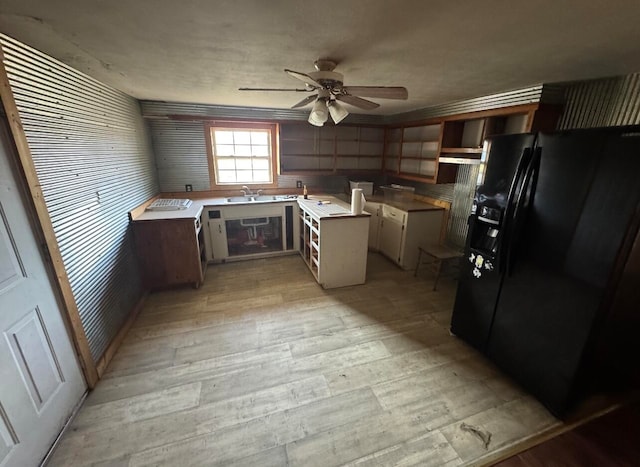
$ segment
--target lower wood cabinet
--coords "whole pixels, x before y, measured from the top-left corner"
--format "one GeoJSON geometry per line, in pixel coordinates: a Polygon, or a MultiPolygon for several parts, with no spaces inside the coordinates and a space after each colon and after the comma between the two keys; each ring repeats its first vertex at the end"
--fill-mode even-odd
{"type": "Polygon", "coordinates": [[[155,289],[180,284],[191,284],[197,288],[203,281],[206,268],[206,256],[201,219],[199,215],[195,218],[133,220],[133,226],[136,248],[144,285],[148,288],[155,289]]]}

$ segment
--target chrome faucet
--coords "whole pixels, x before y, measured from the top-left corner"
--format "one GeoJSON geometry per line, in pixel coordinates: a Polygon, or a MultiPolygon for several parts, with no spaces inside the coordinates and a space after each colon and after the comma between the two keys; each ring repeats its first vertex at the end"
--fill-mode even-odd
{"type": "Polygon", "coordinates": [[[257,189],[254,193],[249,187],[245,186],[242,186],[241,190],[244,196],[248,197],[253,196],[260,196],[263,191],[262,189],[257,189]]]}

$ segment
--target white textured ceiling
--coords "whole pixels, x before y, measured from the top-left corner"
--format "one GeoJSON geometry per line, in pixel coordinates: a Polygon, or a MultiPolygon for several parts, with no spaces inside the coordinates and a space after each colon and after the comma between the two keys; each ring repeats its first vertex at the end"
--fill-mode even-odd
{"type": "Polygon", "coordinates": [[[340,63],[336,70],[345,74],[345,85],[407,86],[409,93],[408,101],[376,100],[382,107],[370,113],[391,114],[538,84],[619,75],[640,71],[640,0],[433,0],[411,1],[373,0],[310,1],[302,0],[102,0],[2,0],[0,7],[0,30],[110,85],[140,99],[257,107],[288,108],[304,96],[294,93],[240,92],[237,87],[295,87],[299,82],[283,73],[284,67],[303,72],[312,72],[315,58],[332,58],[340,63]]]}

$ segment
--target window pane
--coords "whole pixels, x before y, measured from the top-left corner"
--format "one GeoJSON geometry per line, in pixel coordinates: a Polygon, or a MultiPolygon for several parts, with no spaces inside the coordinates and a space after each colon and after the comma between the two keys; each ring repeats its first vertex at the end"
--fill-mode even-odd
{"type": "Polygon", "coordinates": [[[253,168],[255,169],[259,169],[268,170],[269,168],[269,160],[267,159],[253,159],[253,168]]]}
{"type": "Polygon", "coordinates": [[[238,182],[252,182],[253,180],[252,171],[250,170],[238,170],[237,173],[237,178],[238,182]]]}
{"type": "Polygon", "coordinates": [[[254,176],[254,181],[259,182],[269,182],[269,171],[264,171],[256,170],[253,172],[254,176]]]}
{"type": "Polygon", "coordinates": [[[219,130],[215,130],[215,139],[216,145],[224,144],[228,144],[233,145],[234,142],[233,133],[232,131],[219,130]]]}
{"type": "Polygon", "coordinates": [[[218,156],[230,156],[234,155],[234,146],[232,145],[224,145],[216,144],[215,150],[215,154],[218,156]]]}
{"type": "Polygon", "coordinates": [[[254,156],[264,157],[268,157],[269,155],[269,147],[267,146],[253,146],[253,148],[252,152],[254,156]]]}
{"type": "Polygon", "coordinates": [[[236,172],[234,171],[219,170],[218,172],[218,176],[217,181],[220,183],[235,183],[236,181],[236,172]]]}
{"type": "Polygon", "coordinates": [[[236,145],[240,144],[244,145],[248,145],[251,144],[251,132],[249,131],[235,131],[234,134],[234,141],[236,145]]]}
{"type": "Polygon", "coordinates": [[[236,145],[235,148],[235,155],[238,156],[251,156],[251,146],[247,145],[236,145]]]}
{"type": "Polygon", "coordinates": [[[233,158],[218,158],[217,161],[217,166],[219,170],[234,170],[235,168],[235,159],[233,158]]]}
{"type": "Polygon", "coordinates": [[[251,133],[251,143],[254,145],[261,145],[268,146],[269,143],[268,138],[268,132],[264,131],[255,131],[251,133]]]}
{"type": "Polygon", "coordinates": [[[236,160],[235,158],[237,170],[238,169],[242,169],[247,170],[252,168],[251,159],[249,158],[237,158],[236,160]]]}

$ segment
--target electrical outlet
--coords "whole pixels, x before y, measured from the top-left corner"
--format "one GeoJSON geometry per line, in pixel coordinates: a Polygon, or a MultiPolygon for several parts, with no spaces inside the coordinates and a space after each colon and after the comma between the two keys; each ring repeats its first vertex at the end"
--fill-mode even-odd
{"type": "Polygon", "coordinates": [[[192,185],[190,184],[186,184],[185,187],[185,191],[188,192],[192,192],[193,190],[192,185]]]}
{"type": "Polygon", "coordinates": [[[296,188],[302,188],[303,186],[303,184],[301,180],[297,180],[296,183],[296,188]]]}

